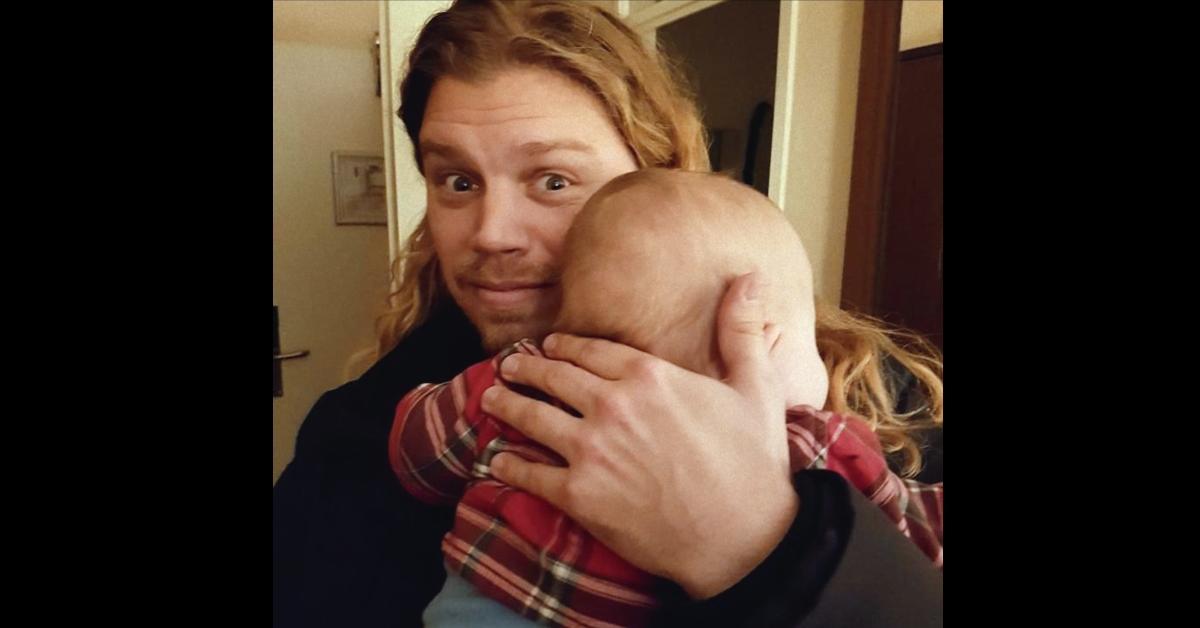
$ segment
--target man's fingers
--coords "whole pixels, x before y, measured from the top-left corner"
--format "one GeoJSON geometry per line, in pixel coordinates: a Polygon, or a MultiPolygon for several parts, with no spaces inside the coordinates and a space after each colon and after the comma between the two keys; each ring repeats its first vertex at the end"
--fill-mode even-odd
{"type": "Polygon", "coordinates": [[[528,461],[513,453],[501,453],[494,457],[491,464],[492,475],[499,481],[542,498],[559,509],[566,511],[564,507],[565,486],[568,469],[560,467],[528,461]]]}
{"type": "Polygon", "coordinates": [[[568,361],[595,375],[608,380],[619,380],[634,370],[637,363],[648,355],[629,346],[602,339],[584,337],[561,333],[554,333],[545,339],[542,346],[549,358],[568,361]]]}
{"type": "Polygon", "coordinates": [[[482,402],[482,409],[486,412],[515,428],[532,439],[550,448],[569,461],[575,458],[575,433],[583,427],[579,420],[562,410],[544,402],[527,397],[498,385],[494,385],[483,393],[482,402]]]}
{"type": "Polygon", "coordinates": [[[501,365],[501,375],[505,381],[531,386],[556,398],[585,414],[591,413],[592,408],[592,400],[603,394],[603,387],[605,380],[571,363],[529,355],[513,354],[505,359],[501,365]]]}

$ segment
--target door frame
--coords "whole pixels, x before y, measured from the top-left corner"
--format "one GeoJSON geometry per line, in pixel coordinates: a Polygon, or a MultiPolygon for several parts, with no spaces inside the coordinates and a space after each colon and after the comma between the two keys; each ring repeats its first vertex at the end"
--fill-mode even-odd
{"type": "Polygon", "coordinates": [[[881,275],[879,269],[892,149],[893,131],[896,114],[896,100],[902,3],[898,0],[880,0],[864,3],[863,24],[858,94],[841,294],[841,308],[869,314],[874,313],[881,275]]]}

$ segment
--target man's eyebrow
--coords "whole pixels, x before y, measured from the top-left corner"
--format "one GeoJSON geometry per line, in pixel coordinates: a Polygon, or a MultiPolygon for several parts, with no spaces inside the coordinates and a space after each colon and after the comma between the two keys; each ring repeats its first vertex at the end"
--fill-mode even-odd
{"type": "Polygon", "coordinates": [[[555,151],[562,150],[581,152],[591,154],[595,154],[595,149],[588,143],[576,140],[562,139],[563,140],[543,141],[536,141],[524,143],[518,147],[518,151],[528,156],[535,156],[555,151]]]}
{"type": "MultiPolygon", "coordinates": [[[[596,150],[588,143],[576,140],[564,139],[548,141],[533,141],[519,145],[516,150],[522,154],[531,157],[561,150],[579,152],[594,155],[596,150]]],[[[430,140],[421,140],[419,146],[422,158],[433,155],[439,156],[451,161],[467,161],[466,155],[455,146],[430,140]]]]}
{"type": "Polygon", "coordinates": [[[419,145],[420,154],[424,157],[430,155],[437,155],[452,161],[462,159],[464,156],[462,152],[452,145],[435,142],[434,141],[422,140],[419,145]]]}

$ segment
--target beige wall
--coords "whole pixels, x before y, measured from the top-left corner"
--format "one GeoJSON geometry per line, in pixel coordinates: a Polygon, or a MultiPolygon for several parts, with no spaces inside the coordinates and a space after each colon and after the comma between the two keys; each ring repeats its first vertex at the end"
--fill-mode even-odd
{"type": "Polygon", "coordinates": [[[342,383],[343,368],[352,353],[373,343],[373,319],[384,299],[387,280],[387,234],[385,226],[336,226],[332,203],[331,151],[340,150],[383,152],[380,99],[376,97],[369,31],[355,46],[345,47],[276,40],[273,44],[273,298],[280,310],[281,347],[285,350],[309,349],[312,356],[284,363],[284,397],[274,398],[273,462],[275,480],[292,457],[295,438],[300,423],[321,393],[342,383]]]}
{"type": "Polygon", "coordinates": [[[943,0],[904,0],[902,7],[900,44],[900,50],[904,50],[943,42],[943,0]]]}
{"type": "Polygon", "coordinates": [[[863,2],[859,0],[843,2],[797,2],[798,20],[796,71],[784,211],[807,247],[813,269],[816,295],[835,304],[840,298],[848,209],[862,24],[863,2]]]}

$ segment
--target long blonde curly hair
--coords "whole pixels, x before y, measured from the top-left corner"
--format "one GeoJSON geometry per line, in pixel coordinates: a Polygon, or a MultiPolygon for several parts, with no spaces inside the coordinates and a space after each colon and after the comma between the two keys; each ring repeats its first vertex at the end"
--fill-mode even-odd
{"type": "MultiPolygon", "coordinates": [[[[694,96],[679,66],[660,50],[650,50],[622,20],[591,4],[561,0],[503,2],[499,0],[458,0],[450,8],[433,16],[423,28],[408,59],[407,71],[401,83],[399,113],[414,147],[418,168],[424,170],[418,145],[425,107],[435,81],[444,76],[477,81],[513,65],[536,66],[563,73],[598,96],[640,166],[709,171],[707,137],[694,96]]],[[[886,328],[880,321],[817,303],[817,343],[830,375],[829,410],[858,414],[874,427],[886,452],[899,454],[902,474],[912,476],[921,468],[921,451],[912,431],[942,423],[941,357],[928,343],[913,335],[886,328]],[[894,408],[897,395],[884,364],[888,356],[915,376],[926,404],[916,412],[901,413],[894,408]]],[[[397,287],[388,297],[386,310],[376,321],[378,341],[371,360],[383,356],[427,318],[435,302],[449,297],[442,282],[427,223],[424,218],[406,241],[391,270],[397,287]]]]}

